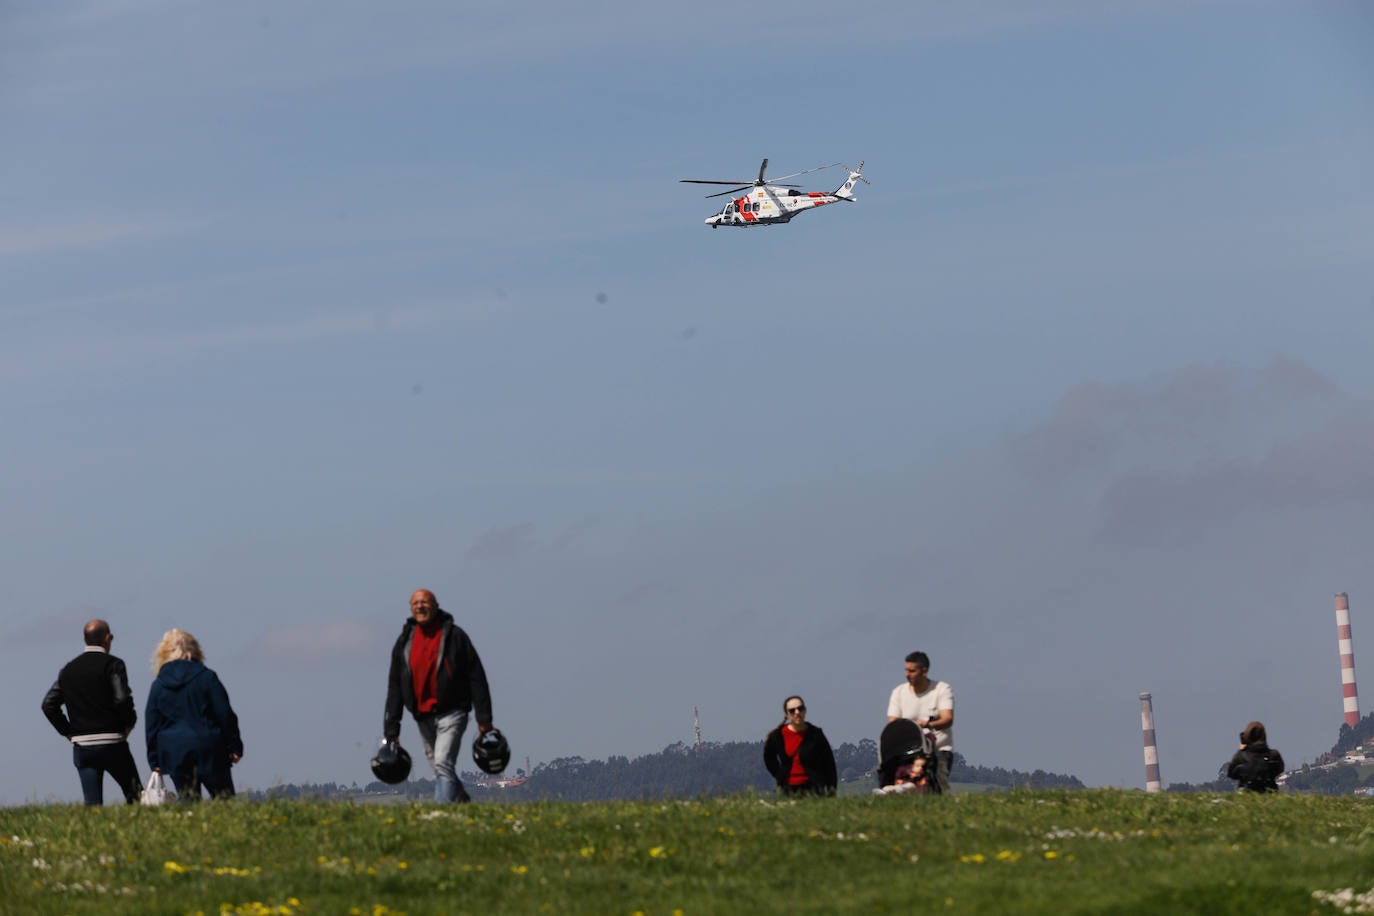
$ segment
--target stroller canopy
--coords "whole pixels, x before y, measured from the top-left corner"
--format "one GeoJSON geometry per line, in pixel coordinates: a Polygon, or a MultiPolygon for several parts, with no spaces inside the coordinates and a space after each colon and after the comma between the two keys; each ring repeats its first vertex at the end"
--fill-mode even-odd
{"type": "Polygon", "coordinates": [[[898,767],[919,757],[932,758],[934,751],[933,744],[928,734],[909,719],[897,719],[887,724],[880,735],[879,742],[880,765],[879,770],[880,785],[885,786],[893,784],[898,767]]]}

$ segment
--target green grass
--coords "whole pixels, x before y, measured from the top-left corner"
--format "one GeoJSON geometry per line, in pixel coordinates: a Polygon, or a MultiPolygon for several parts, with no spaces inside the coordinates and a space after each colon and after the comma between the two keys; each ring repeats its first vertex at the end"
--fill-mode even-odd
{"type": "Polygon", "coordinates": [[[1374,889],[1374,803],[1354,798],[1233,795],[1156,795],[1110,790],[966,794],[929,798],[780,799],[748,796],[679,802],[482,804],[457,807],[309,802],[221,803],[155,808],[40,806],[0,809],[0,913],[290,913],[295,914],[584,913],[659,916],[734,913],[1340,913],[1312,893],[1374,889]]]}

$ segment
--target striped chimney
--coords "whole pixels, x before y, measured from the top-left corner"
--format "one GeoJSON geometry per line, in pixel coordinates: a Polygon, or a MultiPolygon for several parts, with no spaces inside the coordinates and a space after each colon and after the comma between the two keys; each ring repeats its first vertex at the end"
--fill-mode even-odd
{"type": "Polygon", "coordinates": [[[1150,792],[1158,792],[1162,789],[1152,709],[1152,696],[1149,691],[1139,693],[1141,708],[1141,721],[1144,744],[1144,757],[1146,777],[1145,791],[1150,792]]]}
{"type": "Polygon", "coordinates": [[[1334,596],[1338,637],[1338,649],[1340,661],[1343,704],[1345,723],[1353,728],[1359,723],[1358,699],[1353,654],[1353,644],[1347,593],[1339,593],[1334,596]]]}

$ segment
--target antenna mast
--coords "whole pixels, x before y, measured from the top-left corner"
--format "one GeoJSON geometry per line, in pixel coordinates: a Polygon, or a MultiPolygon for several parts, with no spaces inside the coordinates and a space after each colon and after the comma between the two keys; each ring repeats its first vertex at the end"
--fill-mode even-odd
{"type": "Polygon", "coordinates": [[[694,704],[694,722],[695,744],[695,752],[700,753],[703,746],[702,733],[700,725],[698,708],[694,704]]]}

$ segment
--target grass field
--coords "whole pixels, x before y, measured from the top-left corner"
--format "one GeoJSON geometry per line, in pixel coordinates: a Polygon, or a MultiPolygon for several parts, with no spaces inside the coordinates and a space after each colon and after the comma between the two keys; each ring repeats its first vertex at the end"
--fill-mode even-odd
{"type": "Polygon", "coordinates": [[[672,802],[481,804],[459,807],[424,804],[384,806],[302,801],[217,803],[159,808],[40,806],[0,809],[0,911],[7,913],[196,913],[299,914],[584,913],[658,916],[745,913],[1311,913],[1374,912],[1355,895],[1374,894],[1374,802],[1352,798],[1232,795],[1175,795],[1093,790],[791,801],[751,796],[672,802]],[[1322,897],[1345,890],[1345,905],[1322,897]]]}

